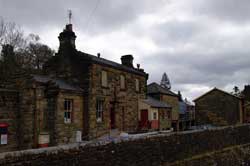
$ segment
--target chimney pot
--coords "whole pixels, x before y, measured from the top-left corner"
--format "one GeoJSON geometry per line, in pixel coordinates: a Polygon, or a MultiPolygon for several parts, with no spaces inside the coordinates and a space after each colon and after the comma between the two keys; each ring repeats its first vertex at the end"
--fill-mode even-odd
{"type": "Polygon", "coordinates": [[[100,58],[101,54],[99,53],[97,53],[97,57],[100,58]]]}
{"type": "Polygon", "coordinates": [[[72,24],[67,24],[66,26],[66,30],[69,31],[73,31],[73,27],[72,24]]]}

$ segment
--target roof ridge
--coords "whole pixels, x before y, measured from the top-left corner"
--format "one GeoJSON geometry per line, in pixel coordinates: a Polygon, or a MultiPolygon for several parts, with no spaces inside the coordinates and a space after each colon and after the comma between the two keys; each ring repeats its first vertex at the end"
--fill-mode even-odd
{"type": "Polygon", "coordinates": [[[196,101],[201,98],[215,90],[217,90],[221,92],[236,98],[241,99],[242,99],[242,98],[230,93],[220,89],[216,87],[213,88],[207,92],[200,96],[194,99],[193,101],[196,101]]]}

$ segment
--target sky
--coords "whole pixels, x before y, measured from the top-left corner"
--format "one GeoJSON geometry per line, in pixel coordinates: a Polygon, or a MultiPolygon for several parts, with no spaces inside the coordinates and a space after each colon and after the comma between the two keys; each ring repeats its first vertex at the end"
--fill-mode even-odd
{"type": "Polygon", "coordinates": [[[69,9],[72,10],[72,20],[73,28],[77,36],[76,43],[76,48],[81,51],[95,55],[100,52],[102,57],[120,63],[120,56],[131,53],[134,57],[134,65],[139,64],[149,75],[148,83],[155,82],[160,82],[163,73],[166,72],[172,85],[172,90],[176,92],[180,89],[182,96],[192,100],[196,98],[214,87],[220,88],[229,92],[237,85],[242,90],[245,84],[250,84],[250,0],[214,0],[76,0],[72,1],[58,0],[0,0],[0,15],[5,21],[14,22],[21,26],[26,34],[33,33],[39,35],[42,42],[54,49],[57,50],[59,45],[58,36],[65,26],[69,21],[67,14],[69,9]]]}

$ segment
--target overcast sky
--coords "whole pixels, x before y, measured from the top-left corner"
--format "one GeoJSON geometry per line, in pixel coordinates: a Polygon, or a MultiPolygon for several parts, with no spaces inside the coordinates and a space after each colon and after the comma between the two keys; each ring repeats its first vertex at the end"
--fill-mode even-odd
{"type": "Polygon", "coordinates": [[[142,68],[149,73],[149,78],[148,83],[155,82],[160,82],[163,72],[167,73],[170,79],[174,91],[180,90],[184,96],[191,100],[214,87],[217,87],[229,91],[237,84],[241,90],[245,84],[250,84],[250,0],[76,0],[72,1],[56,0],[0,0],[0,15],[7,21],[15,22],[21,26],[26,33],[33,33],[38,34],[41,38],[42,42],[57,50],[58,48],[58,35],[63,29],[66,23],[68,23],[67,14],[67,10],[71,9],[73,13],[72,23],[77,36],[76,45],[77,49],[94,55],[100,52],[102,57],[113,60],[120,63],[120,56],[126,54],[132,54],[134,57],[134,64],[140,63],[142,68]]]}

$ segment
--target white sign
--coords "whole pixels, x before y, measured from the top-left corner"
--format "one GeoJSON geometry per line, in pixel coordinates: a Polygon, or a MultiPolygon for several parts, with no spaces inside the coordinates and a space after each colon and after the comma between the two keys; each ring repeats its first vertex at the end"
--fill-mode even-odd
{"type": "Polygon", "coordinates": [[[3,145],[7,144],[7,134],[2,134],[1,137],[1,145],[3,145]]]}
{"type": "Polygon", "coordinates": [[[76,134],[76,142],[81,142],[82,140],[82,132],[81,131],[77,131],[76,134]]]}

